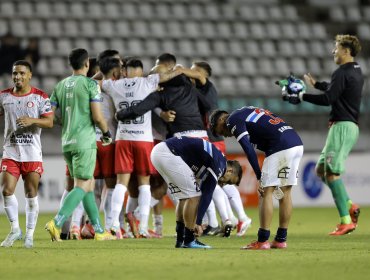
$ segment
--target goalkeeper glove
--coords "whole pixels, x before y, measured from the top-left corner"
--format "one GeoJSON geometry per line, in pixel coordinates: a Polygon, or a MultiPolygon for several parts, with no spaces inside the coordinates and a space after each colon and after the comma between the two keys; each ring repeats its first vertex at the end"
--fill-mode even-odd
{"type": "Polygon", "coordinates": [[[101,134],[103,135],[100,137],[101,143],[102,141],[102,146],[106,146],[111,144],[113,140],[112,141],[112,136],[109,130],[106,132],[101,134]]]}

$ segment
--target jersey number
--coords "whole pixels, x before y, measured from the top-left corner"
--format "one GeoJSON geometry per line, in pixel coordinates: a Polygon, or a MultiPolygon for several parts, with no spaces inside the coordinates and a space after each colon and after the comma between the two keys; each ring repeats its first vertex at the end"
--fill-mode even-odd
{"type": "Polygon", "coordinates": [[[278,117],[273,116],[272,112],[271,112],[268,110],[263,109],[259,108],[256,108],[255,111],[256,115],[257,114],[263,113],[269,117],[270,117],[269,123],[273,125],[276,125],[282,122],[284,122],[284,120],[278,117]]]}
{"type": "Polygon", "coordinates": [[[72,108],[69,106],[67,106],[65,110],[67,115],[67,124],[66,133],[69,133],[70,132],[71,118],[72,112],[72,108]]]}
{"type": "MultiPolygon", "coordinates": [[[[122,109],[126,109],[130,107],[135,106],[141,102],[141,100],[133,100],[130,105],[129,102],[125,101],[119,103],[119,108],[122,109]]],[[[122,121],[122,123],[127,124],[132,124],[130,123],[137,124],[143,124],[144,122],[144,115],[143,115],[139,117],[138,117],[134,120],[128,120],[122,121]]]]}
{"type": "Polygon", "coordinates": [[[173,183],[169,183],[169,187],[168,187],[172,195],[173,194],[181,192],[180,188],[174,184],[173,183]]]}

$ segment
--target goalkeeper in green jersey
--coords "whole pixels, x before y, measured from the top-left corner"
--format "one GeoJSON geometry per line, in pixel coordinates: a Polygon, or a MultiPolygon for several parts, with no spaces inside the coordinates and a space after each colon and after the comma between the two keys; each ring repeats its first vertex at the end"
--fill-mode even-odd
{"type": "Polygon", "coordinates": [[[101,140],[103,144],[108,145],[112,142],[111,136],[106,122],[101,111],[100,105],[101,99],[99,85],[93,80],[86,77],[89,67],[89,61],[88,52],[84,49],[73,49],[69,55],[69,62],[73,70],[73,74],[58,83],[53,92],[51,98],[52,109],[61,108],[62,134],[62,148],[65,160],[67,164],[70,175],[74,178],[74,189],[66,196],[60,209],[56,216],[46,224],[46,229],[50,234],[53,241],[61,241],[60,236],[61,227],[77,206],[82,201],[85,209],[95,230],[95,240],[107,240],[116,239],[110,233],[105,232],[99,217],[99,212],[95,202],[93,173],[95,168],[97,147],[96,144],[95,124],[99,127],[103,133],[101,140]]]}

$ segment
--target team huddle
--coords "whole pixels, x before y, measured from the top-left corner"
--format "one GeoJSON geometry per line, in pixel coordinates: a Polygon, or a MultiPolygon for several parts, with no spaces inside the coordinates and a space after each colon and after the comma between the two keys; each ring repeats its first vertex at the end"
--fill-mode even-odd
{"type": "MultiPolygon", "coordinates": [[[[256,176],[260,198],[260,224],[257,240],[241,248],[250,250],[287,248],[287,232],[292,212],[291,186],[297,185],[299,164],[303,154],[303,143],[296,131],[282,119],[268,110],[251,106],[245,106],[231,113],[218,109],[216,89],[210,80],[212,69],[206,61],[197,61],[189,68],[176,64],[176,57],[168,53],[159,55],[148,76],[144,76],[143,62],[137,57],[122,58],[117,50],[105,50],[98,55],[94,64],[85,49],[72,49],[68,59],[74,73],[58,83],[50,97],[40,90],[31,86],[32,66],[26,61],[14,62],[12,74],[14,87],[0,92],[0,114],[5,116],[4,150],[1,164],[4,207],[12,229],[2,243],[1,247],[11,247],[15,241],[23,238],[18,219],[18,203],[14,193],[18,178],[22,173],[26,199],[26,229],[24,247],[32,248],[39,207],[37,196],[38,185],[43,171],[40,138],[42,128],[52,128],[54,123],[62,126],[62,150],[66,164],[66,186],[58,213],[45,226],[52,240],[92,238],[101,241],[128,238],[161,238],[163,234],[163,196],[168,195],[176,206],[176,248],[212,248],[198,239],[203,235],[218,235],[229,237],[234,228],[238,237],[244,236],[252,221],[246,214],[237,188],[242,178],[242,167],[238,161],[227,160],[224,137],[233,137],[239,142],[256,176]],[[273,208],[273,197],[279,201],[279,224],[274,240],[269,242],[273,208]],[[99,211],[103,188],[104,184],[104,223],[100,220],[99,211]],[[255,148],[266,154],[262,167],[258,162],[255,148]],[[149,228],[150,209],[153,209],[153,229],[149,228]],[[216,214],[216,208],[222,220],[220,226],[216,214]],[[88,214],[87,221],[83,221],[84,213],[88,214]]],[[[316,82],[311,75],[305,75],[306,83],[325,91],[321,98],[305,93],[306,87],[303,81],[290,77],[279,82],[284,100],[296,105],[303,101],[326,106],[332,105],[331,126],[326,146],[318,163],[318,173],[331,189],[342,221],[330,235],[344,235],[356,229],[360,208],[343,194],[344,186],[340,179],[343,163],[358,138],[358,112],[363,82],[361,70],[352,58],[358,53],[357,37],[338,34],[333,54],[342,76],[351,75],[357,78],[355,86],[351,84],[336,88],[337,79],[333,79],[330,84],[316,82]],[[336,136],[348,128],[355,139],[334,142],[330,131],[341,126],[336,136]],[[351,112],[347,115],[342,103],[348,104],[346,93],[355,91],[359,94],[359,99],[349,104],[351,112]],[[335,167],[325,159],[333,154],[333,149],[339,154],[335,167]]]]}

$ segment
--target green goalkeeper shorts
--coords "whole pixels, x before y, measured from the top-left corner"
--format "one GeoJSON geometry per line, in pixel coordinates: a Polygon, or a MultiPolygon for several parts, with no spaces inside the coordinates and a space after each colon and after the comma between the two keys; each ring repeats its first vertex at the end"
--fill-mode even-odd
{"type": "Polygon", "coordinates": [[[96,162],[97,149],[83,149],[77,150],[72,151],[64,152],[64,157],[68,167],[71,177],[79,179],[85,179],[85,180],[93,178],[94,171],[96,162]]]}
{"type": "Polygon", "coordinates": [[[326,141],[325,146],[322,151],[319,159],[316,165],[324,165],[324,170],[329,171],[336,174],[342,174],[345,169],[345,161],[353,147],[357,141],[359,136],[359,130],[358,126],[354,123],[349,121],[339,121],[341,122],[336,122],[330,127],[326,141]]]}

